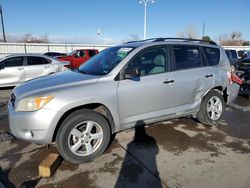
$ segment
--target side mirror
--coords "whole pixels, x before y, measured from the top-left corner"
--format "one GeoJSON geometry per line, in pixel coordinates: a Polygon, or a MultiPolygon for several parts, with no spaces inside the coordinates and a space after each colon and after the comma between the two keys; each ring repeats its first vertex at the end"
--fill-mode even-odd
{"type": "Polygon", "coordinates": [[[126,68],[124,72],[124,79],[132,79],[138,77],[140,77],[140,73],[138,68],[126,68]]]}

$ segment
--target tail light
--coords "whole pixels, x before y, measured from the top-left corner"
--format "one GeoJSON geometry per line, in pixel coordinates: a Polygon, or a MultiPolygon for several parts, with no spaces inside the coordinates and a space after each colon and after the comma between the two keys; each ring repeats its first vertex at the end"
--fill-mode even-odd
{"type": "Polygon", "coordinates": [[[243,84],[243,80],[240,79],[240,78],[236,73],[234,66],[231,66],[230,69],[227,74],[229,82],[231,83],[229,84],[235,83],[241,85],[243,84]]]}

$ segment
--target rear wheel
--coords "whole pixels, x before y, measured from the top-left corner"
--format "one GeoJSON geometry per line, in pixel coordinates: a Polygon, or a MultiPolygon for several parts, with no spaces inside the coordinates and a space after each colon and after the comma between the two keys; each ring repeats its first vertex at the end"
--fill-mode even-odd
{"type": "Polygon", "coordinates": [[[64,121],[59,129],[56,140],[58,149],[62,157],[66,160],[73,163],[83,163],[91,161],[104,152],[109,143],[111,134],[109,125],[106,119],[102,115],[91,110],[83,109],[85,110],[79,110],[69,115],[64,121]]]}
{"type": "Polygon", "coordinates": [[[225,109],[225,104],[223,96],[217,90],[213,90],[209,92],[202,100],[199,111],[197,115],[197,119],[202,123],[210,125],[216,125],[219,121],[220,120],[225,109]]]}

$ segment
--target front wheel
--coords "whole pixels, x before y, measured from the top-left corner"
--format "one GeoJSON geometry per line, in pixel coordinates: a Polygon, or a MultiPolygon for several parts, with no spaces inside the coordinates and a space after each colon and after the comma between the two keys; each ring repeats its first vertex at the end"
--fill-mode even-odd
{"type": "Polygon", "coordinates": [[[210,125],[216,125],[219,121],[220,120],[225,109],[225,104],[223,96],[216,90],[212,90],[202,99],[199,111],[197,115],[197,119],[202,123],[210,125]]]}
{"type": "Polygon", "coordinates": [[[80,110],[74,112],[67,117],[62,124],[59,129],[56,139],[56,141],[59,152],[64,159],[72,163],[83,163],[91,161],[104,152],[109,143],[111,134],[109,125],[106,119],[100,114],[88,109],[80,110]]]}

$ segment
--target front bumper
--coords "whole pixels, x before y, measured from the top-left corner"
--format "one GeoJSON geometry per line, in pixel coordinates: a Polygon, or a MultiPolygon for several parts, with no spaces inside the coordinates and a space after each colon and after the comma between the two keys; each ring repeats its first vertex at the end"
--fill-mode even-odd
{"type": "Polygon", "coordinates": [[[14,109],[13,104],[9,101],[8,106],[9,124],[11,132],[14,136],[20,139],[40,144],[48,144],[52,142],[52,139],[56,124],[57,121],[55,120],[58,112],[49,109],[43,108],[37,111],[31,112],[16,112],[14,109]]]}

